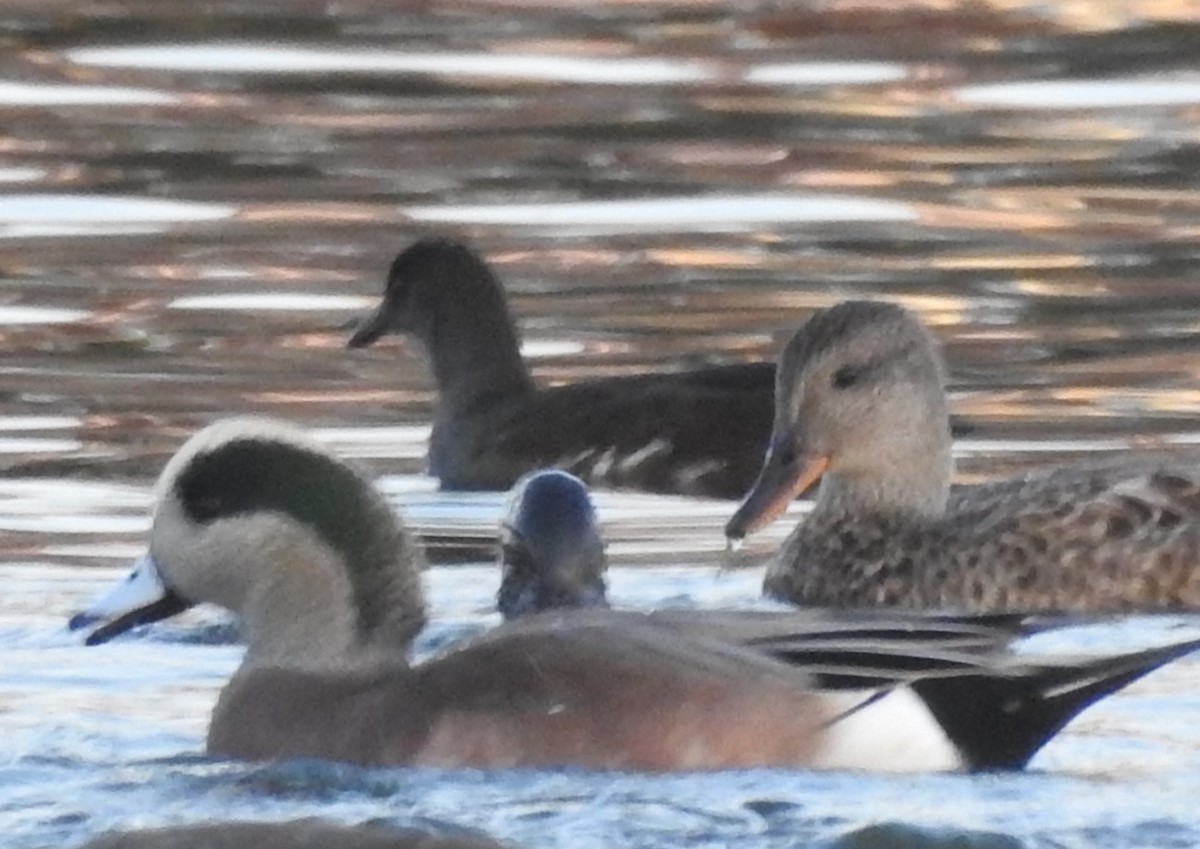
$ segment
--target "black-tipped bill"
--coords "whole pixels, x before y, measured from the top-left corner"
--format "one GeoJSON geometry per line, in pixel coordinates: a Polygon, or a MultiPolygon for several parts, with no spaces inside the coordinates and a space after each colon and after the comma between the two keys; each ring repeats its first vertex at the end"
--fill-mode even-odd
{"type": "Polygon", "coordinates": [[[85,640],[86,645],[99,645],[137,626],[161,620],[177,614],[189,608],[190,604],[165,585],[152,558],[147,554],[138,560],[127,577],[98,597],[83,610],[71,617],[68,623],[69,630],[78,630],[98,625],[85,640]]]}
{"type": "Polygon", "coordinates": [[[386,297],[376,310],[360,319],[356,322],[354,331],[347,342],[347,348],[360,348],[369,346],[391,330],[389,320],[386,297]]]}

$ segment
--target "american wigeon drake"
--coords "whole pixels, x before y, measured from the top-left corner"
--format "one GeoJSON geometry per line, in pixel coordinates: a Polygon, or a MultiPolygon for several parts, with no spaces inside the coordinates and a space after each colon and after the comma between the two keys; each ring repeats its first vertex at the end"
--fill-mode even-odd
{"type": "Polygon", "coordinates": [[[519,351],[518,335],[500,282],[484,261],[466,245],[443,238],[424,238],[402,251],[392,263],[381,303],[350,337],[349,347],[365,347],[392,330],[416,339],[430,357],[437,393],[428,458],[429,472],[448,490],[507,490],[525,473],[550,466],[569,470],[591,483],[656,492],[731,498],[742,497],[753,481],[766,448],[772,420],[774,365],[760,362],[589,380],[558,387],[538,387],[519,351]]]}
{"type": "Polygon", "coordinates": [[[774,430],[770,449],[756,484],[725,528],[732,540],[767,525],[795,495],[820,479],[815,507],[800,523],[768,566],[764,587],[769,594],[801,604],[839,607],[888,606],[969,611],[1152,611],[1200,609],[1200,460],[1146,456],[1068,466],[978,486],[949,488],[954,469],[941,356],[935,340],[915,315],[898,305],[854,300],[816,313],[795,333],[780,357],[774,430]]]}
{"type": "Polygon", "coordinates": [[[504,845],[486,838],[463,834],[445,835],[412,828],[398,828],[382,824],[343,825],[315,818],[307,818],[284,822],[229,822],[143,829],[105,834],[86,843],[78,849],[503,849],[504,845]]]}
{"type": "Polygon", "coordinates": [[[805,640],[802,613],[768,615],[759,642],[791,646],[787,663],[754,646],[752,616],[706,638],[695,621],[675,627],[639,613],[595,609],[555,611],[523,617],[418,665],[409,665],[405,652],[425,618],[417,553],[400,521],[365,475],[294,429],[254,418],[217,422],[192,437],[167,464],[157,484],[149,551],[127,579],[72,620],[72,627],[95,626],[87,641],[93,644],[197,602],[213,601],[239,614],[248,645],[244,661],[217,699],[206,744],[213,755],[250,759],[313,757],[363,764],[494,767],[573,765],[620,770],[664,770],[767,766],[892,770],[1017,768],[1082,708],[1198,645],[1200,641],[1112,657],[1066,662],[943,648],[935,637],[891,640],[878,634],[874,619],[816,620],[825,639],[805,640]],[[780,616],[791,616],[796,634],[781,635],[780,616]]]}

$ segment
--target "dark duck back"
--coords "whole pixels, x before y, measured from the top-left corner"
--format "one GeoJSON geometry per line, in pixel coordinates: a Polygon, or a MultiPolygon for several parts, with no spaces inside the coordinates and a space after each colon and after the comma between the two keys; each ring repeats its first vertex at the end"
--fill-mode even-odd
{"type": "Polygon", "coordinates": [[[349,347],[365,347],[392,330],[418,339],[430,357],[438,394],[429,454],[429,470],[447,490],[504,490],[533,469],[552,467],[570,471],[589,483],[655,492],[731,498],[743,495],[753,481],[767,445],[773,417],[774,365],[753,363],[590,380],[559,387],[536,387],[520,354],[518,336],[500,282],[480,257],[459,242],[430,237],[408,247],[393,261],[380,307],[363,321],[349,341],[349,347]]]}

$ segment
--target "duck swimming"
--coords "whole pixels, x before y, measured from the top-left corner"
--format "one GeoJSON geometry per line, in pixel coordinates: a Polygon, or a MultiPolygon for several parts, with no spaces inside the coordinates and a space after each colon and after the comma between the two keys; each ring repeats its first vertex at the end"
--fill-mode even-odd
{"type": "Polygon", "coordinates": [[[770,435],[775,366],[764,362],[716,366],[685,371],[594,379],[559,387],[537,387],[520,353],[518,337],[502,286],[488,265],[466,245],[442,238],[424,238],[400,252],[390,267],[384,296],[377,310],[362,322],[347,344],[353,348],[369,346],[387,332],[398,331],[416,338],[430,358],[438,392],[429,451],[429,473],[447,490],[507,490],[525,473],[550,466],[566,469],[593,483],[655,492],[731,498],[742,497],[753,481],[770,435]]]}
{"type": "Polygon", "coordinates": [[[589,492],[582,480],[567,472],[556,470],[540,470],[521,479],[514,488],[508,512],[501,524],[500,545],[501,584],[497,597],[497,608],[505,619],[554,608],[608,607],[604,574],[607,567],[605,547],[589,492]]]}
{"type": "Polygon", "coordinates": [[[950,488],[953,466],[943,365],[936,342],[914,314],[894,304],[852,300],[814,314],[795,334],[780,356],[774,434],[757,482],[726,526],[727,537],[736,540],[770,523],[796,494],[821,479],[815,505],[767,567],[766,593],[801,604],[837,607],[889,606],[966,611],[1120,612],[1200,609],[1200,460],[1137,456],[1063,467],[978,486],[950,488]]]}
{"type": "MultiPolygon", "coordinates": [[[[230,419],[196,433],[166,465],[157,483],[149,549],[128,578],[73,619],[72,628],[91,627],[91,645],[206,600],[237,613],[247,642],[246,658],[217,698],[206,745],[211,755],[249,759],[323,758],[360,764],[495,767],[578,765],[594,768],[649,771],[774,766],[887,770],[1018,768],[1081,709],[1161,665],[1200,646],[1200,640],[1116,656],[1064,661],[942,646],[935,636],[890,639],[904,618],[769,613],[757,639],[752,616],[705,636],[695,615],[682,627],[639,613],[601,609],[557,610],[521,617],[418,665],[409,664],[406,651],[426,618],[419,573],[421,557],[400,520],[363,473],[289,425],[258,419],[230,419]],[[783,635],[780,617],[791,617],[795,633],[783,635]],[[791,646],[783,656],[759,646],[791,646]]],[[[930,617],[910,616],[917,631],[930,617]]]]}

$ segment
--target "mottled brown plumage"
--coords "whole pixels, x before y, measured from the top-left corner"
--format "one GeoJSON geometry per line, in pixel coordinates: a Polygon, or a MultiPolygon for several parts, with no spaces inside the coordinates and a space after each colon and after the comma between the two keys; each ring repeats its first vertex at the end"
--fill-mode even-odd
{"type": "Polygon", "coordinates": [[[896,305],[851,301],[815,314],[793,337],[781,359],[772,447],[756,485],[726,529],[734,539],[767,523],[796,488],[823,474],[814,512],[802,520],[768,568],[766,592],[802,604],[850,607],[883,605],[977,611],[1150,611],[1200,608],[1200,459],[1146,455],[1065,467],[1000,482],[949,490],[953,471],[942,365],[935,341],[914,315],[896,305]]]}

